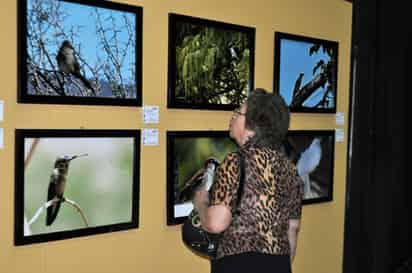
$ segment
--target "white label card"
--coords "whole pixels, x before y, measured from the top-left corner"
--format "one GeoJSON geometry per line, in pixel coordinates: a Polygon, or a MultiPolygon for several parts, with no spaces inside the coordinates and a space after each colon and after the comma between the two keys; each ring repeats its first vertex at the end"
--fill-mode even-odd
{"type": "Polygon", "coordinates": [[[344,125],[344,113],[342,112],[337,112],[336,115],[336,125],[344,125]]]}
{"type": "Polygon", "coordinates": [[[339,128],[338,128],[336,129],[335,130],[335,142],[343,142],[344,140],[344,130],[339,128]]]}
{"type": "Polygon", "coordinates": [[[4,145],[4,132],[3,128],[0,128],[0,149],[3,149],[4,145]]]}
{"type": "Polygon", "coordinates": [[[159,132],[157,128],[146,128],[142,130],[142,139],[143,145],[148,146],[155,146],[159,145],[159,132]]]}
{"type": "Polygon", "coordinates": [[[2,100],[0,100],[0,121],[3,121],[4,117],[4,101],[2,100]]]}
{"type": "Polygon", "coordinates": [[[151,106],[145,105],[147,106],[143,106],[143,122],[146,124],[155,124],[159,123],[159,106],[151,106]]]}

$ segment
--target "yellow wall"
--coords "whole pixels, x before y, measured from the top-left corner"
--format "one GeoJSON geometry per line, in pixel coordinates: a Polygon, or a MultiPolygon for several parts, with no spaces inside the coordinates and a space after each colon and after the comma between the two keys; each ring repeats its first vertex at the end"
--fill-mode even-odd
{"type": "MultiPolygon", "coordinates": [[[[208,262],[193,255],[183,246],[180,237],[180,226],[166,226],[166,163],[165,130],[201,129],[226,130],[231,113],[222,111],[170,110],[166,108],[167,87],[168,13],[171,12],[256,27],[255,86],[271,89],[273,78],[273,46],[274,30],[339,41],[338,96],[337,112],[345,112],[345,125],[340,127],[345,129],[345,142],[335,144],[334,202],[305,206],[297,256],[294,266],[295,273],[322,273],[341,272],[343,240],[348,108],[349,90],[351,20],[352,5],[342,0],[170,0],[122,0],[118,2],[143,6],[143,104],[160,106],[160,123],[157,127],[160,131],[160,145],[156,147],[142,147],[141,158],[140,229],[16,247],[13,244],[14,220],[14,128],[70,128],[111,129],[142,128],[141,108],[123,107],[16,104],[17,80],[17,15],[16,0],[7,0],[0,3],[0,31],[1,35],[0,60],[0,99],[5,101],[4,121],[0,125],[5,131],[4,147],[0,152],[0,271],[7,273],[29,272],[34,273],[113,272],[132,273],[166,272],[170,273],[191,272],[209,272],[208,262]]],[[[292,114],[291,129],[332,129],[336,127],[333,114],[292,114]]]]}

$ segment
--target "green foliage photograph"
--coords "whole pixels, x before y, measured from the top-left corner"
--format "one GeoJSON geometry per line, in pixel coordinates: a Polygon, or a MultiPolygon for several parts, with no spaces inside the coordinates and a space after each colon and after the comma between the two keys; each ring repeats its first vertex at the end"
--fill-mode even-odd
{"type": "Polygon", "coordinates": [[[253,87],[254,49],[255,37],[255,29],[252,28],[179,15],[171,14],[169,18],[169,96],[168,101],[169,107],[175,108],[232,109],[241,104],[253,87]]]}

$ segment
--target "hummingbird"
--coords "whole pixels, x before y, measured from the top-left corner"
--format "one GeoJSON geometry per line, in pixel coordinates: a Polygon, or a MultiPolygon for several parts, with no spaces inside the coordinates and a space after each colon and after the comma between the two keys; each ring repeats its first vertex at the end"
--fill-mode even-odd
{"type": "Polygon", "coordinates": [[[80,157],[87,156],[87,154],[80,154],[82,155],[66,156],[68,155],[61,156],[57,158],[54,164],[54,168],[50,177],[48,189],[47,202],[55,200],[47,209],[46,221],[46,225],[49,226],[53,223],[57,215],[60,208],[62,202],[64,202],[64,197],[63,197],[69,166],[70,161],[80,157]]]}

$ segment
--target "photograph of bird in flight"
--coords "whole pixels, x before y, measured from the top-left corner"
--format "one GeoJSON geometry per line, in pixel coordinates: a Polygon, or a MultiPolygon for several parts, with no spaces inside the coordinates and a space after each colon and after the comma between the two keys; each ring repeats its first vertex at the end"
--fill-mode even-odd
{"type": "Polygon", "coordinates": [[[84,104],[133,105],[141,105],[141,49],[142,37],[141,32],[142,8],[138,7],[104,1],[40,0],[19,0],[21,5],[19,41],[20,45],[19,62],[20,83],[19,102],[38,103],[84,104]]]}

